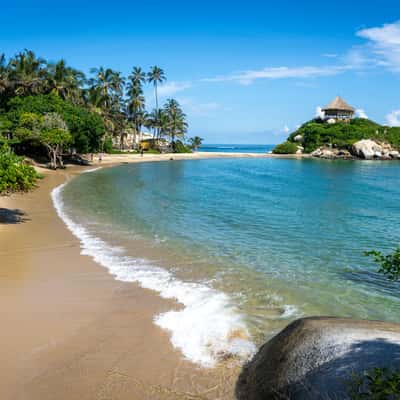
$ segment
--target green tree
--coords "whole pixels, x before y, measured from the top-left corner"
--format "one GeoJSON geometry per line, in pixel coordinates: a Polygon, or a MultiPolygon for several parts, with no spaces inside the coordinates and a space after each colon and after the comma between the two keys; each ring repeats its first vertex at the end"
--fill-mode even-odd
{"type": "Polygon", "coordinates": [[[124,80],[119,72],[117,72],[109,68],[99,67],[101,68],[92,68],[90,72],[95,75],[89,82],[91,86],[91,90],[98,93],[92,98],[96,98],[96,102],[95,106],[100,107],[104,111],[108,112],[114,108],[119,108],[119,101],[123,91],[124,80]]]}
{"type": "Polygon", "coordinates": [[[139,140],[141,133],[141,129],[144,123],[145,109],[145,98],[143,94],[143,90],[142,86],[146,81],[146,75],[142,69],[138,67],[134,67],[131,74],[128,78],[127,93],[128,97],[128,101],[127,110],[129,118],[133,122],[135,130],[135,135],[139,135],[139,140]]]}
{"type": "Polygon", "coordinates": [[[28,113],[33,113],[42,116],[48,113],[58,113],[66,123],[72,136],[72,141],[71,146],[81,153],[86,153],[99,150],[101,144],[105,133],[105,128],[102,116],[94,112],[91,112],[81,106],[77,106],[63,100],[58,96],[54,94],[30,96],[24,98],[16,97],[9,101],[9,110],[6,117],[14,124],[12,130],[14,131],[21,126],[20,121],[21,114],[28,113]]]}
{"type": "Polygon", "coordinates": [[[158,112],[159,108],[158,103],[158,85],[159,83],[163,83],[166,79],[166,77],[164,71],[160,68],[156,66],[152,66],[154,67],[151,67],[150,72],[147,74],[148,78],[148,82],[153,84],[154,87],[156,111],[158,112]]]}
{"type": "Polygon", "coordinates": [[[66,146],[72,143],[72,137],[65,122],[59,114],[55,113],[44,114],[44,116],[41,124],[39,138],[40,142],[44,144],[47,149],[49,154],[51,167],[56,170],[58,160],[60,167],[63,167],[62,154],[66,146]]]}
{"type": "Polygon", "coordinates": [[[34,113],[29,112],[20,114],[20,120],[18,126],[15,131],[16,136],[22,141],[30,140],[34,140],[46,147],[49,156],[51,169],[56,169],[58,164],[63,168],[62,153],[66,146],[72,143],[72,137],[65,122],[59,114],[55,113],[48,113],[43,116],[34,113]]]}
{"type": "Polygon", "coordinates": [[[0,95],[3,95],[10,87],[11,83],[9,77],[9,71],[5,56],[4,54],[0,54],[0,95]]]}
{"type": "Polygon", "coordinates": [[[30,50],[25,50],[19,53],[9,61],[8,69],[9,77],[12,83],[16,95],[21,96],[43,93],[46,91],[45,77],[47,73],[45,60],[41,58],[37,58],[34,52],[30,50]]]}
{"type": "Polygon", "coordinates": [[[276,154],[294,154],[296,153],[298,149],[296,144],[292,142],[286,141],[286,142],[279,144],[273,149],[273,153],[276,154]]]}
{"type": "Polygon", "coordinates": [[[191,146],[191,148],[195,151],[199,150],[198,149],[201,145],[203,141],[203,139],[202,138],[198,136],[194,136],[194,137],[189,138],[189,142],[191,146]]]}
{"type": "Polygon", "coordinates": [[[175,139],[178,137],[183,138],[187,130],[186,116],[183,112],[178,102],[174,99],[169,99],[164,107],[164,114],[166,115],[167,123],[166,132],[170,137],[173,150],[175,152],[175,139]]]}
{"type": "Polygon", "coordinates": [[[85,77],[83,73],[77,70],[67,66],[65,60],[61,60],[55,63],[51,63],[47,64],[48,69],[47,74],[47,84],[50,92],[58,94],[62,99],[71,101],[75,104],[81,103],[82,99],[82,92],[81,88],[85,80],[85,77]]]}

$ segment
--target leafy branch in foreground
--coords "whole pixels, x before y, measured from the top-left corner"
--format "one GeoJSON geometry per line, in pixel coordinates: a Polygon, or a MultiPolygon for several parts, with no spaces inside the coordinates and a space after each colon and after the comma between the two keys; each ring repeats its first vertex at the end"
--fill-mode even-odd
{"type": "Polygon", "coordinates": [[[378,251],[374,250],[363,253],[367,256],[373,256],[374,262],[380,265],[378,272],[386,275],[388,279],[392,281],[396,281],[400,280],[400,247],[398,247],[393,251],[395,252],[385,255],[378,251]]]}
{"type": "Polygon", "coordinates": [[[376,400],[399,399],[400,393],[400,371],[391,371],[386,368],[374,368],[373,370],[366,372],[361,376],[356,376],[351,384],[350,395],[352,400],[376,400]]]}

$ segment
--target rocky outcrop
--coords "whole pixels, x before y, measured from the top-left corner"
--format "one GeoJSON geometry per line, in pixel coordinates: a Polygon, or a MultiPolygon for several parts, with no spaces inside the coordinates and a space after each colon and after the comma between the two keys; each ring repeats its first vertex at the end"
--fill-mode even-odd
{"type": "Polygon", "coordinates": [[[375,141],[368,139],[364,140],[361,140],[353,144],[352,149],[353,154],[354,154],[360,158],[366,159],[370,159],[379,158],[382,156],[382,146],[375,142],[375,141]]]}
{"type": "Polygon", "coordinates": [[[239,400],[289,399],[293,400],[324,399],[348,399],[348,385],[352,378],[352,374],[361,374],[376,367],[384,367],[396,369],[400,369],[400,324],[394,324],[382,322],[322,317],[300,319],[292,323],[275,337],[263,345],[251,361],[244,368],[236,385],[236,394],[239,400]]]}
{"type": "Polygon", "coordinates": [[[346,149],[330,147],[321,147],[310,153],[313,157],[329,159],[360,159],[373,160],[371,159],[380,160],[400,160],[400,153],[396,150],[392,149],[391,145],[387,143],[378,143],[369,139],[364,140],[361,140],[353,144],[350,151],[346,149]]]}
{"type": "Polygon", "coordinates": [[[354,158],[348,150],[335,148],[322,147],[317,149],[313,152],[310,154],[314,157],[328,159],[352,159],[354,158]]]}
{"type": "Polygon", "coordinates": [[[297,149],[296,154],[303,154],[304,150],[304,147],[300,145],[297,145],[297,149]]]}
{"type": "Polygon", "coordinates": [[[361,140],[353,144],[352,149],[352,153],[356,156],[363,159],[378,159],[382,160],[399,159],[399,152],[392,149],[391,145],[387,143],[378,143],[372,140],[369,139],[365,140],[361,140]]]}

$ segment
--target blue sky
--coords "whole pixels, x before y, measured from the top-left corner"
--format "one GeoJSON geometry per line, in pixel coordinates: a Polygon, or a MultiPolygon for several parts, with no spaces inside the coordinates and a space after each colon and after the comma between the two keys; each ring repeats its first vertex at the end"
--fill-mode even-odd
{"type": "MultiPolygon", "coordinates": [[[[276,143],[281,141],[301,123],[313,117],[318,106],[323,106],[338,94],[377,122],[398,125],[400,117],[400,8],[397,1],[339,1],[334,2],[306,1],[250,1],[234,3],[230,1],[175,2],[98,1],[71,0],[62,5],[49,0],[35,1],[18,1],[1,4],[0,51],[9,56],[24,48],[33,49],[36,54],[51,60],[65,58],[70,65],[87,72],[91,67],[103,65],[118,70],[127,75],[133,66],[141,66],[146,69],[156,64],[165,70],[168,80],[160,92],[163,98],[174,96],[180,101],[188,116],[191,135],[200,135],[209,143],[276,143]]],[[[148,90],[149,108],[152,104],[150,86],[148,90]]]]}

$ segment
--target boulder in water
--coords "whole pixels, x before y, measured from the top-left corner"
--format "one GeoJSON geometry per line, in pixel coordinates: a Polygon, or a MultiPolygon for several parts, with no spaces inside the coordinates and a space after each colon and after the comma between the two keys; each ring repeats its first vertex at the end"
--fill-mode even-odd
{"type": "Polygon", "coordinates": [[[268,342],[263,345],[251,361],[244,368],[236,385],[236,394],[239,400],[289,399],[293,400],[332,399],[349,399],[348,386],[355,374],[361,375],[365,371],[370,371],[374,367],[400,369],[400,324],[395,324],[376,321],[356,320],[343,318],[313,317],[296,320],[268,342]]]}

